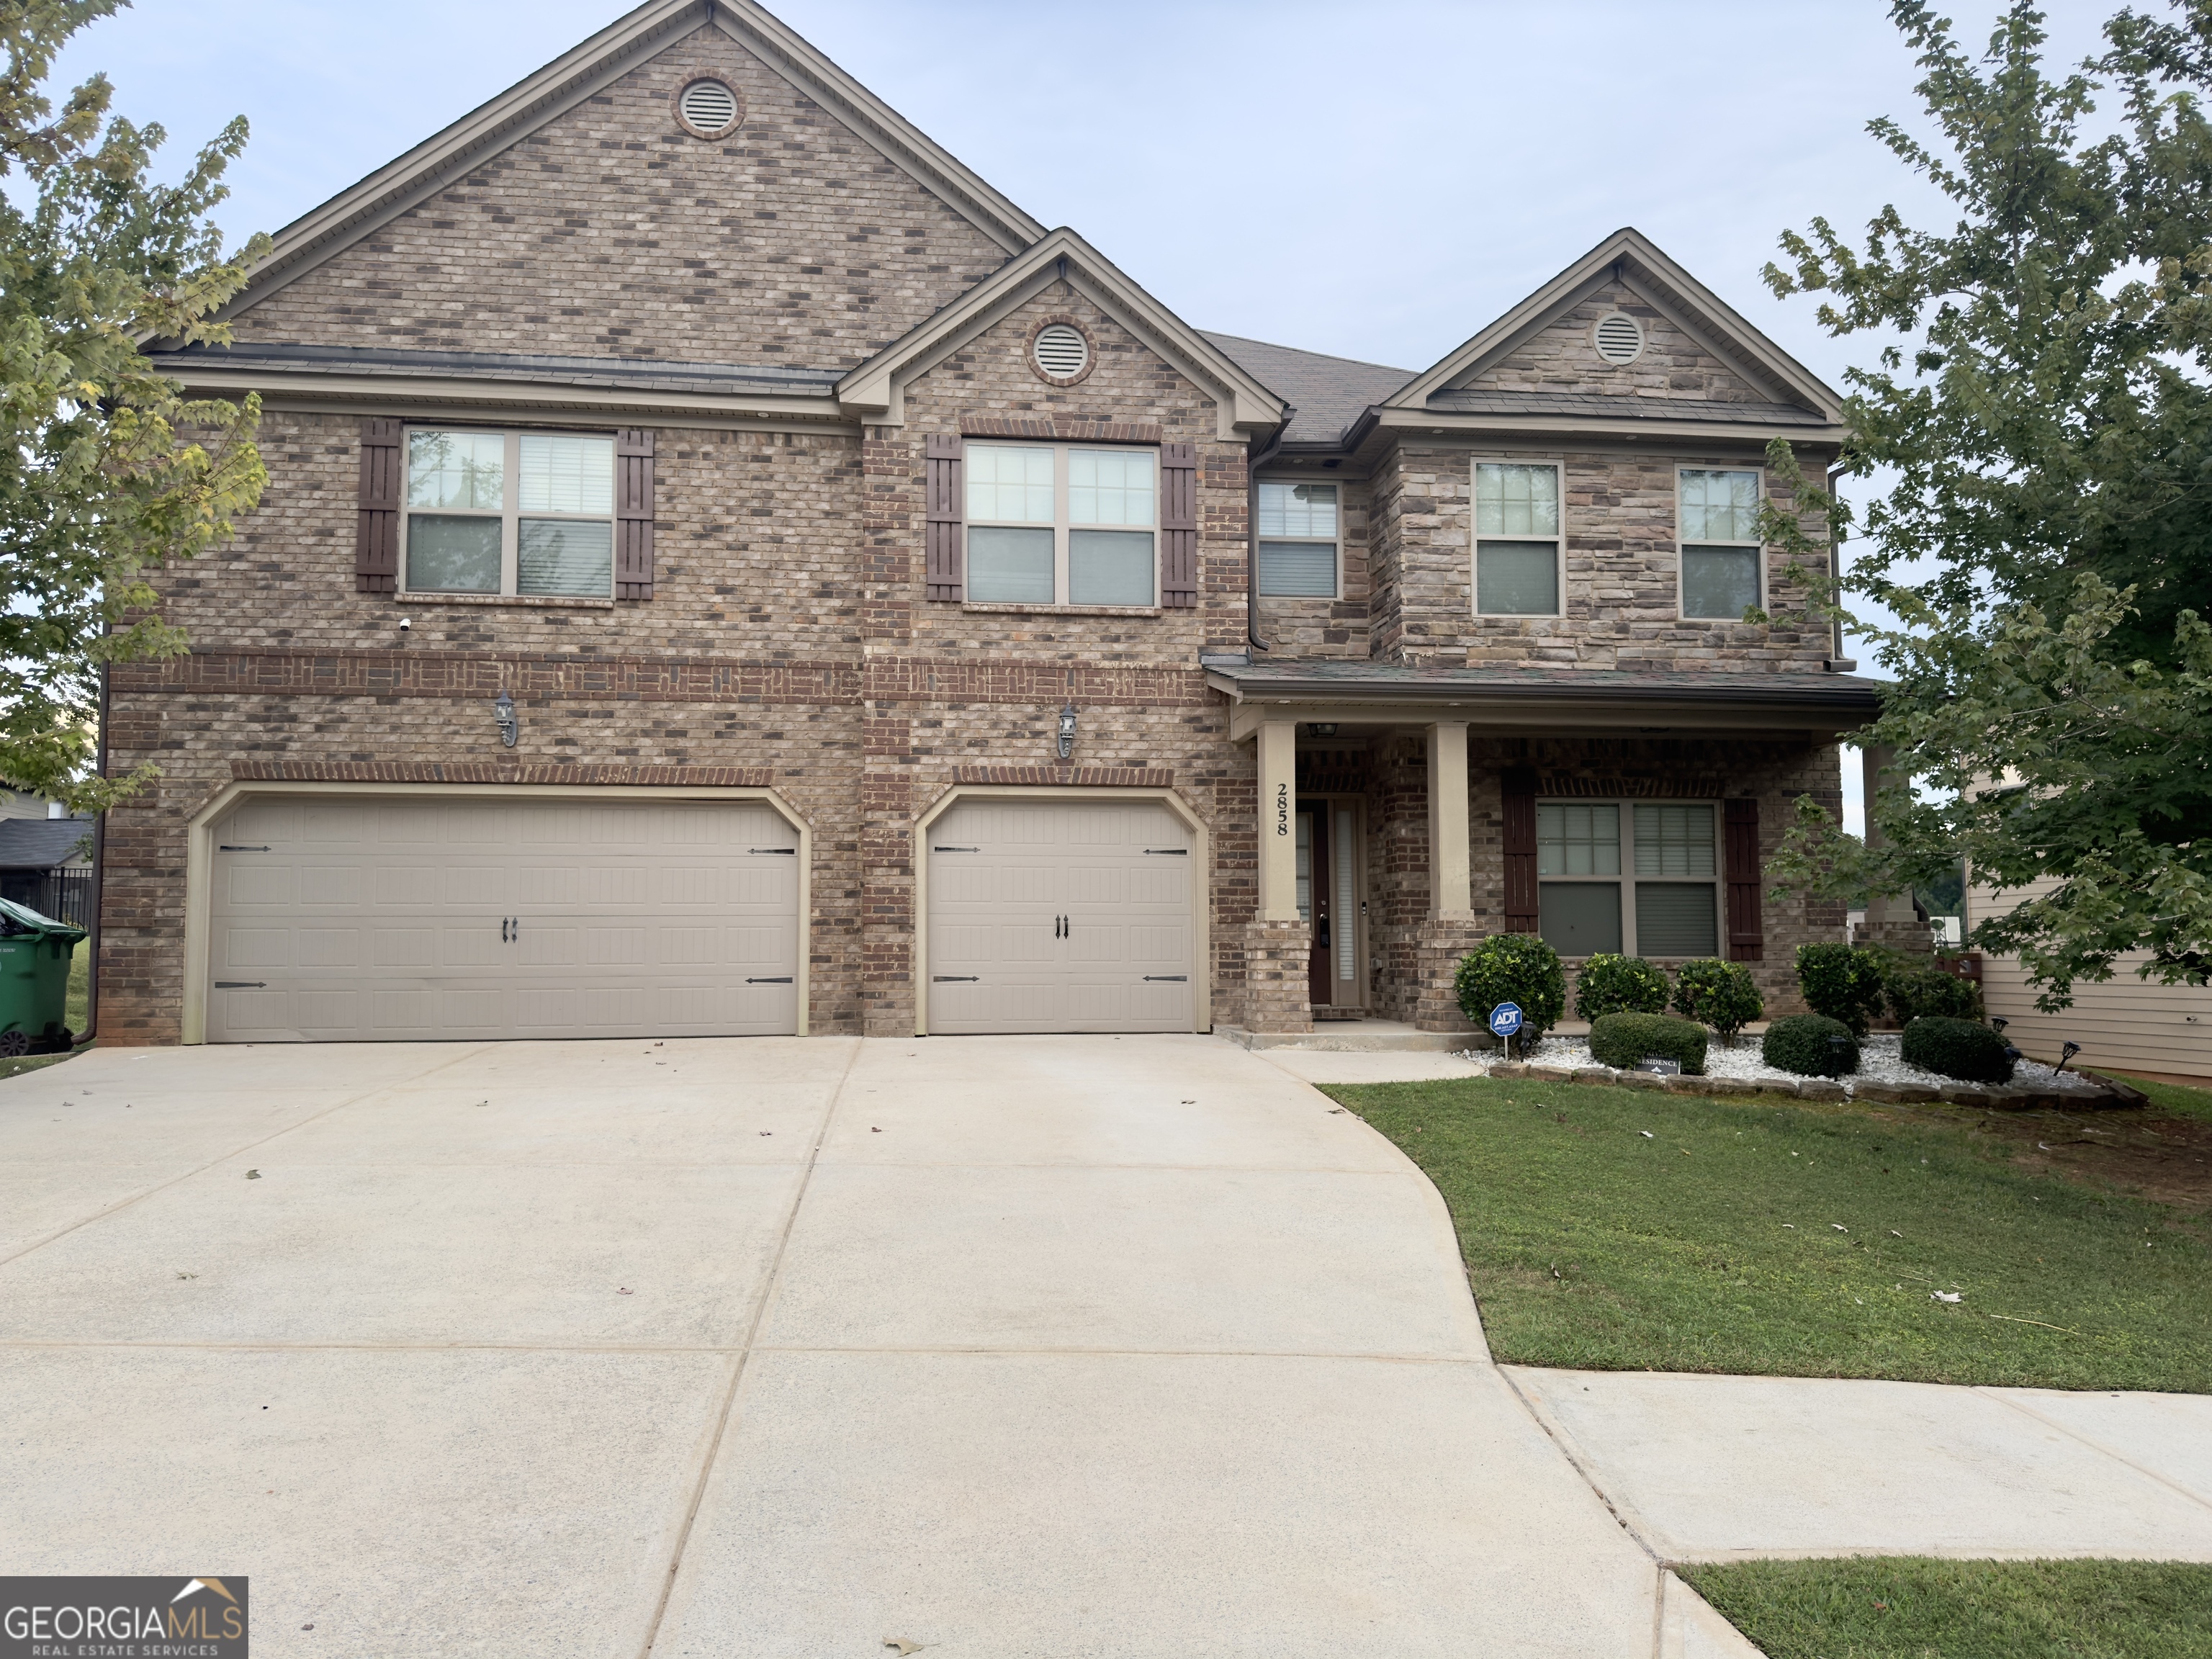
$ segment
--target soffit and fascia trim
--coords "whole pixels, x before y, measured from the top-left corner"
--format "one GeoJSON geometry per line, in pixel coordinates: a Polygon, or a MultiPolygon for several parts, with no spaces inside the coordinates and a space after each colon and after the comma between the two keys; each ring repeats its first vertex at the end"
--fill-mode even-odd
{"type": "Polygon", "coordinates": [[[653,52],[705,27],[717,27],[1005,249],[1014,253],[1045,234],[1042,226],[777,20],[749,0],[652,0],[277,232],[270,254],[217,316],[228,319],[309,272],[587,99],[653,52]]]}
{"type": "Polygon", "coordinates": [[[1060,227],[840,380],[836,397],[850,415],[872,425],[903,425],[905,386],[1060,281],[1208,392],[1216,402],[1218,436],[1231,442],[1282,423],[1288,406],[1238,363],[1154,299],[1072,230],[1060,227]]]}

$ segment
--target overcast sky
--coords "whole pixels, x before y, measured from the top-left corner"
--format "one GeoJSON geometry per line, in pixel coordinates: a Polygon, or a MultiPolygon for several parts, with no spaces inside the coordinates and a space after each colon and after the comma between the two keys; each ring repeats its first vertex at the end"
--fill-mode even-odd
{"type": "MultiPolygon", "coordinates": [[[[776,14],[1046,225],[1070,225],[1191,324],[1416,370],[1437,360],[1616,228],[1634,224],[1793,355],[1833,383],[1869,347],[1823,336],[1806,301],[1778,303],[1759,280],[1780,231],[1820,215],[1855,228],[1890,200],[1922,222],[1941,222],[1936,198],[1864,132],[1873,116],[1917,117],[1912,60],[1873,0],[1548,0],[1548,3],[1152,0],[1079,4],[1004,0],[779,0],[776,14]]],[[[165,124],[180,153],[243,112],[254,131],[222,217],[232,236],[279,228],[614,20],[624,9],[606,0],[144,0],[84,33],[60,66],[68,80],[105,70],[125,115],[165,124]]],[[[2106,3],[2051,5],[2054,55],[2075,60],[2093,48],[2106,3]]],[[[1978,46],[1997,12],[1992,0],[1968,0],[1950,13],[1978,46]]]]}

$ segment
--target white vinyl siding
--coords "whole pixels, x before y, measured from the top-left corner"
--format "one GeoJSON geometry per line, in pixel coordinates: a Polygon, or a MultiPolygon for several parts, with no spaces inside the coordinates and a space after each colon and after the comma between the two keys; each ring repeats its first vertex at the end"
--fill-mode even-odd
{"type": "Polygon", "coordinates": [[[1338,593],[1340,563],[1340,487],[1333,483],[1312,483],[1262,480],[1258,486],[1259,591],[1262,597],[1334,598],[1338,593]]]}
{"type": "Polygon", "coordinates": [[[1563,546],[1560,502],[1560,469],[1556,464],[1483,462],[1474,465],[1474,610],[1480,615],[1559,616],[1561,612],[1563,546]]]}
{"type": "Polygon", "coordinates": [[[1537,808],[1540,932],[1563,956],[1584,957],[1603,951],[1662,957],[1712,957],[1719,953],[1718,811],[1712,804],[1540,802],[1537,808]]]}
{"type": "Polygon", "coordinates": [[[1158,457],[1152,450],[976,443],[966,447],[967,599],[981,603],[1148,607],[1157,603],[1158,457]]]}
{"type": "Polygon", "coordinates": [[[415,428],[407,433],[402,539],[404,592],[546,597],[612,598],[614,440],[609,436],[415,428]]]}
{"type": "Polygon", "coordinates": [[[1680,613],[1685,618],[1740,620],[1746,610],[1763,607],[1762,550],[1758,538],[1757,515],[1760,500],[1760,476],[1756,471],[1683,468],[1678,471],[1680,586],[1680,613]]]}

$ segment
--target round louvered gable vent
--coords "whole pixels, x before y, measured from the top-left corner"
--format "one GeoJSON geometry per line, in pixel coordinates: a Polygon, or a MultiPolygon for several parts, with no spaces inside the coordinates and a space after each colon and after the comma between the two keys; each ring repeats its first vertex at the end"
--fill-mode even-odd
{"type": "Polygon", "coordinates": [[[737,125],[739,117],[738,100],[732,88],[719,80],[702,79],[687,83],[678,97],[678,111],[684,125],[697,136],[708,138],[721,137],[737,125]]]}
{"type": "Polygon", "coordinates": [[[1617,366],[1632,363],[1641,354],[1644,346],[1644,331],[1636,319],[1624,313],[1616,312],[1601,318],[1594,330],[1595,349],[1603,361],[1617,366]]]}
{"type": "Polygon", "coordinates": [[[1090,345],[1081,331],[1067,324],[1053,324],[1038,331],[1032,349],[1036,368],[1047,377],[1055,380],[1070,380],[1082,374],[1090,363],[1090,345]]]}

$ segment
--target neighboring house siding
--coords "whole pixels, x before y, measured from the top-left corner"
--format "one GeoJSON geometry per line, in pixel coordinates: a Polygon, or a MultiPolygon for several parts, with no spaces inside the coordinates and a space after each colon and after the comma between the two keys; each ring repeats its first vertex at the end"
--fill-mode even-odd
{"type": "Polygon", "coordinates": [[[1006,252],[720,31],[706,27],[658,54],[441,191],[247,310],[235,320],[237,340],[647,357],[741,364],[850,365],[909,328],[1004,262],[1006,252]],[[677,128],[670,100],[689,79],[711,70],[742,88],[748,114],[734,137],[709,143],[677,128]]]}
{"type": "MultiPolygon", "coordinates": [[[[2138,977],[2136,969],[2150,959],[2148,952],[2128,952],[2115,959],[2111,980],[2075,982],[2072,1006],[2056,1014],[2043,1013],[2035,1007],[2038,993],[2016,957],[1985,956],[1982,965],[1985,1012],[2008,1021],[2007,1036],[2033,1058],[2057,1064],[2065,1041],[2082,1045],[2075,1064],[2092,1069],[2138,1070],[2212,1079],[2212,988],[2164,984],[2138,977]]],[[[1969,922],[1984,920],[2025,897],[2043,896],[2057,884],[2044,881],[1997,900],[1986,888],[1969,890],[1969,922]]]]}

